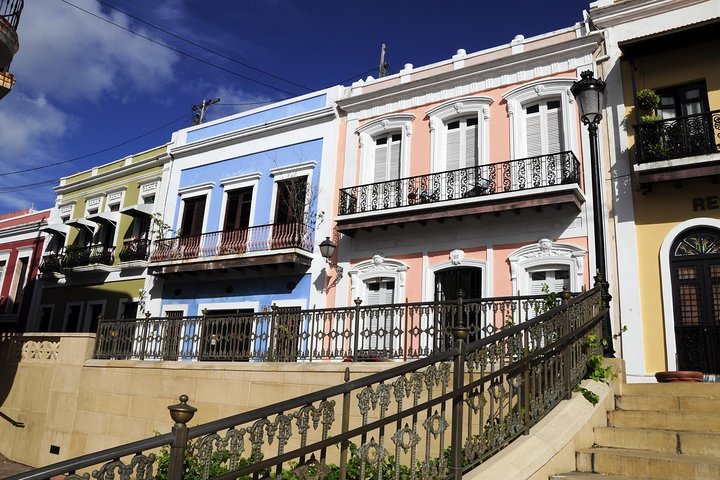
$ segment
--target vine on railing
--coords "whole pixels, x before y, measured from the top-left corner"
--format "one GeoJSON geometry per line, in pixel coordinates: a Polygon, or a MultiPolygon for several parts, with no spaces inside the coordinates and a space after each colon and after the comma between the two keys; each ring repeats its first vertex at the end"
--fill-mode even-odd
{"type": "Polygon", "coordinates": [[[596,277],[596,287],[539,316],[468,344],[465,303],[460,295],[451,329],[455,345],[441,352],[351,381],[348,368],[343,384],[188,429],[196,409],[187,404],[188,398],[181,395],[181,403],[169,407],[175,424],[172,433],[118,447],[21,474],[10,479],[46,479],[59,474],[72,479],[90,479],[90,473],[74,474],[98,465],[92,472],[93,478],[134,478],[150,480],[158,474],[172,480],[191,478],[226,480],[242,478],[335,479],[459,478],[531,428],[562,400],[568,398],[585,373],[589,354],[599,353],[587,348],[589,336],[600,338],[600,324],[608,312],[603,279],[596,277]],[[168,446],[167,473],[159,468],[154,449],[168,446]]]}

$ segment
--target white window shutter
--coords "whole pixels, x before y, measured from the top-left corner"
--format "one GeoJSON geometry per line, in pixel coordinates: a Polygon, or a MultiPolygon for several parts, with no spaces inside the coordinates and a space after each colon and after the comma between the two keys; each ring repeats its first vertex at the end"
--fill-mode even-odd
{"type": "Polygon", "coordinates": [[[464,167],[476,166],[478,163],[478,126],[476,125],[466,125],[465,146],[465,162],[464,167]]]}
{"type": "Polygon", "coordinates": [[[400,178],[400,167],[401,145],[401,141],[392,141],[390,145],[390,168],[387,179],[391,180],[400,178]]]}
{"type": "Polygon", "coordinates": [[[527,155],[528,157],[540,155],[542,154],[542,134],[540,116],[538,113],[526,114],[526,133],[527,155]]]}
{"type": "Polygon", "coordinates": [[[557,108],[547,110],[548,147],[547,154],[551,154],[560,152],[564,150],[563,125],[562,126],[561,110],[557,108]]]}
{"type": "Polygon", "coordinates": [[[381,144],[376,146],[375,151],[375,161],[374,182],[381,182],[387,180],[387,144],[381,144]]]}
{"type": "Polygon", "coordinates": [[[447,129],[446,167],[446,170],[452,170],[460,168],[460,131],[459,127],[454,129],[447,129]]]}

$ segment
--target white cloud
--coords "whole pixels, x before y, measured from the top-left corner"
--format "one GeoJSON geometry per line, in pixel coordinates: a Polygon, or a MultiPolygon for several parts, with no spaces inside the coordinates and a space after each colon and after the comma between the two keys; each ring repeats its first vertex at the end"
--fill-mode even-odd
{"type": "Polygon", "coordinates": [[[249,94],[242,89],[229,86],[219,86],[210,91],[216,92],[211,95],[207,98],[219,98],[222,100],[216,105],[209,108],[206,117],[206,121],[220,118],[263,106],[274,100],[270,97],[265,95],[249,94]]]}
{"type": "MultiPolygon", "coordinates": [[[[50,98],[65,102],[83,99],[96,101],[106,95],[126,95],[129,90],[138,89],[145,91],[161,90],[173,77],[173,68],[179,58],[178,54],[132,34],[61,1],[26,2],[19,28],[20,49],[13,62],[12,69],[19,82],[23,82],[24,88],[44,93],[50,98]]],[[[92,0],[72,0],[73,3],[93,14],[110,20],[115,23],[153,37],[151,33],[139,26],[131,25],[130,19],[117,11],[102,12],[98,3],[92,0]]]]}
{"type": "Polygon", "coordinates": [[[77,120],[50,103],[44,95],[39,95],[34,97],[25,95],[19,91],[15,90],[4,98],[2,106],[3,112],[0,116],[0,143],[2,150],[0,157],[2,161],[2,171],[14,170],[13,166],[27,166],[34,163],[39,159],[47,159],[48,152],[47,148],[70,131],[77,120]]]}

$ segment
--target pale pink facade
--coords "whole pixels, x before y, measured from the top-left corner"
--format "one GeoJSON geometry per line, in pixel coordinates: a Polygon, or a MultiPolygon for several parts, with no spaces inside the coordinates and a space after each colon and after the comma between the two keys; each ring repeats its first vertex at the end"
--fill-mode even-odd
{"type": "Polygon", "coordinates": [[[582,70],[594,70],[600,35],[589,33],[585,24],[529,39],[518,37],[510,44],[469,55],[461,50],[449,60],[418,68],[408,65],[393,76],[356,82],[339,103],[346,116],[338,154],[337,259],[343,274],[332,279],[328,293],[331,305],[350,305],[358,296],[364,304],[413,302],[455,298],[457,285],[463,284],[466,296],[494,297],[538,293],[546,283],[550,290],[582,290],[592,285],[592,212],[589,171],[582,162],[587,141],[570,88],[582,70]]]}

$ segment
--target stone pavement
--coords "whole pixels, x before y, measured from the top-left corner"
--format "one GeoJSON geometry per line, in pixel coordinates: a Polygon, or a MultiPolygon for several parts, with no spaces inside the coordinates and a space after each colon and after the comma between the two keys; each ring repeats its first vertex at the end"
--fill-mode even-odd
{"type": "Polygon", "coordinates": [[[31,467],[19,463],[13,462],[9,460],[0,453],[0,480],[26,471],[31,470],[31,467]]]}

